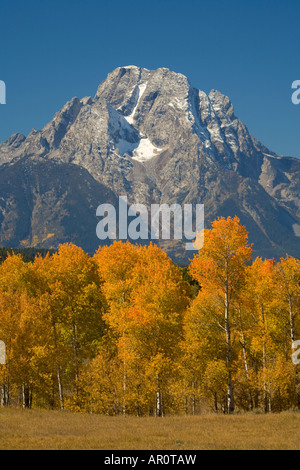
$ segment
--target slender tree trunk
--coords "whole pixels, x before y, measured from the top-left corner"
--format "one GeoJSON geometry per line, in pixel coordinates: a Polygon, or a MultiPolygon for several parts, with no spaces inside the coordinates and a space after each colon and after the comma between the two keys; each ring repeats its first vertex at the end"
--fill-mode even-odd
{"type": "Polygon", "coordinates": [[[9,381],[10,374],[9,369],[9,365],[8,362],[5,366],[5,374],[3,378],[3,383],[1,387],[1,407],[4,407],[9,406],[10,396],[10,379],[9,381]]]}
{"type": "MultiPolygon", "coordinates": [[[[64,402],[63,389],[61,377],[61,371],[59,363],[58,365],[57,363],[56,370],[58,385],[58,389],[60,404],[60,408],[63,412],[64,408],[64,402]]],[[[57,340],[56,327],[54,322],[53,325],[53,335],[55,352],[57,352],[57,340]]]]}
{"type": "Polygon", "coordinates": [[[267,413],[270,409],[270,404],[268,388],[266,377],[267,365],[266,341],[266,331],[265,318],[264,309],[262,305],[261,308],[261,315],[263,327],[263,345],[262,349],[263,375],[263,394],[264,412],[267,413]]]}
{"type": "Polygon", "coordinates": [[[244,332],[240,304],[239,307],[239,315],[241,331],[241,341],[243,353],[243,358],[245,371],[246,379],[248,384],[249,392],[249,398],[250,410],[252,411],[254,407],[253,402],[252,392],[251,389],[249,377],[249,370],[247,354],[245,337],[244,332]]]}
{"type": "Polygon", "coordinates": [[[162,417],[162,400],[161,391],[159,390],[157,390],[156,395],[156,417],[162,417]]]}
{"type": "Polygon", "coordinates": [[[263,392],[264,410],[266,414],[268,411],[268,390],[266,378],[266,347],[264,342],[263,347],[263,392]]]}
{"type": "Polygon", "coordinates": [[[55,406],[55,390],[54,379],[55,381],[54,377],[54,373],[53,375],[52,378],[52,392],[50,397],[49,398],[49,406],[51,410],[53,410],[55,406]]]}
{"type": "Polygon", "coordinates": [[[22,405],[24,409],[29,409],[31,408],[32,400],[32,394],[30,386],[26,385],[28,384],[23,384],[22,387],[22,405]]]}
{"type": "MultiPolygon", "coordinates": [[[[232,414],[234,411],[234,398],[233,394],[232,375],[232,362],[231,339],[230,323],[229,316],[229,295],[228,276],[225,283],[225,330],[226,334],[227,354],[227,366],[228,372],[227,395],[227,410],[228,414],[232,414]]],[[[226,271],[228,269],[226,264],[226,271]]]]}
{"type": "Polygon", "coordinates": [[[77,340],[77,328],[75,322],[76,321],[73,321],[72,328],[72,335],[73,351],[74,355],[75,375],[75,393],[77,397],[78,395],[78,387],[79,367],[78,355],[77,340]]]}
{"type": "Polygon", "coordinates": [[[290,323],[290,333],[292,344],[295,340],[295,326],[294,317],[293,306],[293,302],[291,296],[289,296],[289,305],[290,323]]]}
{"type": "Polygon", "coordinates": [[[162,408],[162,396],[160,388],[159,377],[159,375],[157,375],[156,381],[157,385],[156,398],[156,417],[162,417],[163,413],[162,408]]]}
{"type": "Polygon", "coordinates": [[[2,384],[1,389],[1,407],[4,407],[5,405],[6,394],[5,393],[5,386],[6,385],[2,384]]]}
{"type": "Polygon", "coordinates": [[[271,387],[269,383],[268,403],[268,412],[271,413],[272,413],[272,398],[271,387]]]}
{"type": "Polygon", "coordinates": [[[249,392],[249,407],[252,412],[254,408],[254,406],[252,394],[250,381],[249,376],[249,371],[247,355],[246,346],[244,335],[243,333],[242,335],[242,344],[243,352],[244,364],[246,379],[248,384],[249,392]]]}
{"type": "Polygon", "coordinates": [[[218,393],[214,392],[214,407],[216,412],[218,412],[218,401],[217,394],[218,393]]]}
{"type": "Polygon", "coordinates": [[[1,389],[1,407],[5,407],[8,406],[9,401],[9,397],[8,386],[7,388],[6,384],[2,384],[1,389]]]}
{"type": "MultiPolygon", "coordinates": [[[[123,410],[122,410],[124,418],[126,415],[126,394],[127,380],[126,363],[125,359],[126,357],[126,353],[124,344],[124,331],[123,334],[123,352],[124,356],[123,365],[123,410]]],[[[125,297],[126,299],[125,291],[122,292],[122,297],[121,301],[124,305],[125,303],[125,297]]]]}
{"type": "Polygon", "coordinates": [[[63,389],[61,377],[61,372],[60,367],[61,366],[57,365],[57,374],[58,386],[59,396],[60,404],[60,408],[63,412],[64,408],[64,400],[63,389]]]}
{"type": "Polygon", "coordinates": [[[225,398],[224,396],[223,403],[221,406],[224,416],[228,411],[227,408],[227,395],[225,398]]]}

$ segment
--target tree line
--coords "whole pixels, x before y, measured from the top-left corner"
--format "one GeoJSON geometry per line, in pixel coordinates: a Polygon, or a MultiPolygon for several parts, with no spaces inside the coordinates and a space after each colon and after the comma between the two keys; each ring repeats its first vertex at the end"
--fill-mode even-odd
{"type": "Polygon", "coordinates": [[[14,248],[0,247],[0,263],[2,263],[9,255],[16,254],[20,254],[22,258],[25,262],[29,262],[34,261],[35,257],[39,255],[44,257],[48,254],[53,254],[57,250],[50,250],[43,248],[20,248],[18,249],[14,248]]]}
{"type": "Polygon", "coordinates": [[[6,344],[6,365],[0,365],[0,392],[1,406],[19,405],[25,408],[38,407],[113,415],[126,414],[162,416],[166,414],[198,414],[203,408],[230,414],[236,410],[272,412],[300,408],[299,366],[292,361],[295,340],[300,339],[300,260],[287,255],[278,261],[258,258],[252,260],[252,248],[248,241],[248,233],[237,217],[217,219],[205,233],[205,245],[190,262],[185,273],[157,245],[142,246],[116,241],[111,246],[101,247],[92,257],[73,244],[62,244],[56,252],[36,256],[27,264],[19,253],[8,253],[0,267],[0,339],[6,344]]]}

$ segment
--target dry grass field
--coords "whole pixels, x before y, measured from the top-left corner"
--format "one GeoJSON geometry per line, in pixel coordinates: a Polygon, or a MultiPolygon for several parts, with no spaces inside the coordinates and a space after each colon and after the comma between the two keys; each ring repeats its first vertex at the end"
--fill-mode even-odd
{"type": "Polygon", "coordinates": [[[162,419],[126,417],[108,417],[96,415],[74,414],[66,412],[35,410],[4,409],[0,411],[0,450],[56,449],[67,450],[73,449],[126,450],[232,450],[248,449],[253,450],[300,450],[300,413],[285,413],[266,416],[262,415],[249,414],[228,416],[218,415],[206,415],[194,417],[167,417],[162,419]]]}

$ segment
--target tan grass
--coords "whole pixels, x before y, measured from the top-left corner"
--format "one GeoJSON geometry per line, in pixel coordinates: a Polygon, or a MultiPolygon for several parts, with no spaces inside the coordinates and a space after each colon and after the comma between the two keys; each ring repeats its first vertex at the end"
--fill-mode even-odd
{"type": "Polygon", "coordinates": [[[261,415],[249,414],[229,416],[219,415],[207,415],[192,417],[166,417],[161,419],[129,417],[109,417],[96,415],[78,414],[72,414],[68,412],[37,410],[0,409],[0,450],[11,449],[58,449],[67,450],[72,449],[133,450],[201,450],[230,449],[237,450],[242,449],[257,450],[299,450],[300,418],[300,413],[284,413],[265,416],[261,415]]]}

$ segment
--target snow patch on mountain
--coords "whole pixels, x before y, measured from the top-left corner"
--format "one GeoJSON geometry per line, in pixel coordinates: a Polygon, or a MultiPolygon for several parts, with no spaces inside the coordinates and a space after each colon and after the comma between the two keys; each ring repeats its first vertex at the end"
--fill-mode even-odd
{"type": "Polygon", "coordinates": [[[162,151],[162,149],[155,147],[150,141],[147,137],[142,137],[140,141],[139,145],[133,152],[133,156],[132,158],[140,162],[143,162],[151,159],[162,151]]]}
{"type": "Polygon", "coordinates": [[[147,83],[143,83],[145,84],[138,85],[138,91],[136,104],[130,115],[126,116],[124,116],[128,123],[132,125],[133,124],[135,120],[134,118],[135,114],[140,102],[142,96],[147,86],[147,83]]]}
{"type": "Polygon", "coordinates": [[[118,150],[118,155],[123,156],[128,155],[133,159],[140,162],[144,162],[151,159],[162,151],[162,149],[155,147],[147,137],[141,135],[140,141],[135,143],[129,142],[124,139],[120,139],[116,144],[116,150],[118,150]]]}

